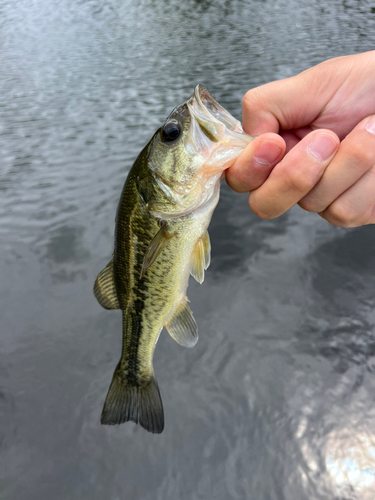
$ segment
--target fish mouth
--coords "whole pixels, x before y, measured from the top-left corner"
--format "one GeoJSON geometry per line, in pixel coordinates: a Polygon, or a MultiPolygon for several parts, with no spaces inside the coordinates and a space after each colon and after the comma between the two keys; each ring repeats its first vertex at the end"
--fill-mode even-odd
{"type": "Polygon", "coordinates": [[[205,129],[206,132],[213,136],[216,140],[215,142],[220,139],[221,134],[223,130],[223,125],[229,130],[240,134],[244,134],[242,127],[239,121],[235,118],[216,101],[203,84],[198,84],[195,88],[194,95],[197,105],[193,112],[196,114],[196,118],[202,122],[201,127],[205,129]],[[199,111],[197,112],[197,107],[199,111]]]}
{"type": "Polygon", "coordinates": [[[195,88],[194,92],[187,104],[192,119],[190,132],[191,138],[198,147],[199,151],[205,158],[204,165],[206,174],[210,176],[223,171],[231,166],[242,151],[254,138],[244,133],[241,123],[219,104],[202,84],[198,84],[195,88]]]}

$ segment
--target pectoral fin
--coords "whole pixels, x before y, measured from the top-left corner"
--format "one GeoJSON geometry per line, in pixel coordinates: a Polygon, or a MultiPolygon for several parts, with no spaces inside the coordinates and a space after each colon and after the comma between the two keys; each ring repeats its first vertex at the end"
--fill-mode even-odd
{"type": "Polygon", "coordinates": [[[201,285],[204,280],[204,271],[209,267],[211,259],[211,248],[209,236],[207,230],[205,235],[197,241],[191,256],[190,267],[190,273],[201,285]]]}
{"type": "Polygon", "coordinates": [[[193,347],[196,343],[198,339],[198,329],[190,307],[186,297],[183,302],[178,307],[174,316],[170,322],[165,326],[173,339],[182,346],[189,347],[193,347]]]}
{"type": "Polygon", "coordinates": [[[102,271],[98,275],[94,285],[94,294],[101,306],[107,309],[120,309],[120,306],[117,295],[114,278],[114,264],[112,259],[102,271]]]}
{"type": "Polygon", "coordinates": [[[174,233],[170,234],[167,230],[164,223],[161,228],[151,241],[148,247],[144,258],[140,277],[142,278],[145,274],[147,270],[152,264],[166,245],[171,238],[178,233],[174,233]]]}
{"type": "Polygon", "coordinates": [[[208,231],[206,231],[206,232],[202,239],[203,246],[204,260],[205,262],[204,269],[207,270],[211,262],[211,247],[209,235],[208,231]]]}

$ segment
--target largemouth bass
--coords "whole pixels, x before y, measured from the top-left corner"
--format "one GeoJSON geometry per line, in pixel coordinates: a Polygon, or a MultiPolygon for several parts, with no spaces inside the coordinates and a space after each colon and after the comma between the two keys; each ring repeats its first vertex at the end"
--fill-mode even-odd
{"type": "Polygon", "coordinates": [[[105,401],[101,419],[102,424],[118,424],[132,420],[153,433],[161,433],[164,426],[163,407],[152,363],[155,346],[164,326],[181,346],[194,347],[198,338],[198,330],[186,294],[190,274],[201,284],[204,279],[204,274],[210,263],[210,242],[207,229],[219,198],[220,185],[224,170],[232,165],[239,154],[253,138],[245,134],[240,123],[215,101],[203,85],[198,85],[190,99],[174,109],[138,156],[127,177],[118,206],[115,233],[115,245],[113,258],[99,274],[94,285],[94,293],[100,304],[107,309],[121,309],[123,313],[123,341],[121,358],[116,369],[105,401]]]}

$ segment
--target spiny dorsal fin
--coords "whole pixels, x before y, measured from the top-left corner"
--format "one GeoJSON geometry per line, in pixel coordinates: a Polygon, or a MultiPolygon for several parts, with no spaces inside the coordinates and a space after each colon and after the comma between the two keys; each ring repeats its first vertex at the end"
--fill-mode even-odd
{"type": "Polygon", "coordinates": [[[112,259],[102,271],[98,275],[94,285],[94,294],[101,306],[107,309],[120,309],[120,306],[117,295],[114,278],[114,264],[112,259]]]}
{"type": "Polygon", "coordinates": [[[145,254],[144,258],[140,277],[142,278],[145,274],[147,270],[152,264],[166,245],[171,238],[178,233],[169,234],[166,228],[165,223],[163,223],[162,227],[154,237],[150,243],[145,254]]]}
{"type": "Polygon", "coordinates": [[[211,254],[211,248],[209,236],[207,230],[204,236],[198,240],[194,248],[191,256],[190,267],[190,273],[201,285],[204,280],[204,271],[208,268],[210,264],[211,254]]]}
{"type": "Polygon", "coordinates": [[[187,347],[193,347],[196,343],[198,339],[198,329],[190,307],[186,297],[183,302],[178,307],[173,318],[166,326],[169,333],[174,340],[181,345],[187,347]]]}

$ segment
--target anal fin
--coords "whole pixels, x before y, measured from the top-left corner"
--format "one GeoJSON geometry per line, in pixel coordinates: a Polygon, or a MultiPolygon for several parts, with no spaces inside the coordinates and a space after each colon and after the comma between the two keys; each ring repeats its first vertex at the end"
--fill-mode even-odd
{"type": "Polygon", "coordinates": [[[192,347],[198,342],[198,329],[190,307],[186,297],[178,307],[171,321],[165,326],[173,339],[182,346],[188,347],[192,347]]]}
{"type": "Polygon", "coordinates": [[[114,264],[112,259],[107,265],[99,274],[96,279],[94,286],[94,294],[101,306],[107,309],[120,309],[120,306],[115,285],[114,274],[114,264]]]}
{"type": "Polygon", "coordinates": [[[211,248],[209,236],[207,230],[203,237],[198,240],[194,248],[191,256],[190,267],[190,273],[201,285],[204,280],[204,271],[209,267],[211,259],[211,248]]]}

